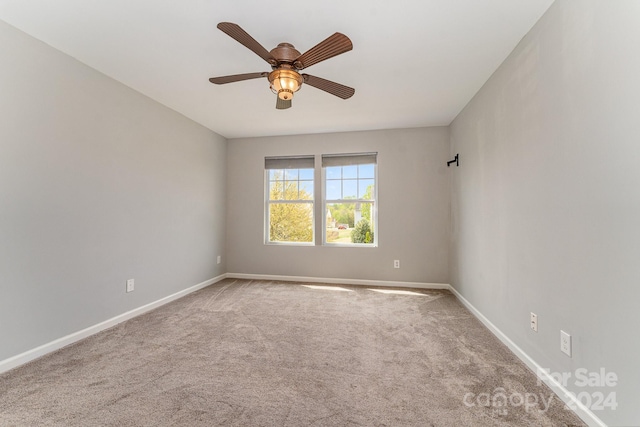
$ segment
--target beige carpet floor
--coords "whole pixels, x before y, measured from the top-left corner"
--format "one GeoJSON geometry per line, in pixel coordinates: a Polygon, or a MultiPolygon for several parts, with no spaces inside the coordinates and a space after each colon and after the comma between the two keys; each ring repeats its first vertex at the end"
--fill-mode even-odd
{"type": "Polygon", "coordinates": [[[228,279],[88,338],[0,376],[0,426],[428,426],[575,426],[584,424],[545,386],[447,291],[411,290],[405,294],[385,293],[361,287],[284,283],[228,279]]]}

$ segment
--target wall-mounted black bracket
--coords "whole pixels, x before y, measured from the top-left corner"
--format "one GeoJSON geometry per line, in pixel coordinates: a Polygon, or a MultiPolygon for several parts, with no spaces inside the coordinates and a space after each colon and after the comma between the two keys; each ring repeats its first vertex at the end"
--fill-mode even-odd
{"type": "Polygon", "coordinates": [[[457,153],[453,160],[447,162],[447,167],[449,167],[451,163],[455,163],[457,168],[459,165],[459,160],[458,155],[457,153]]]}

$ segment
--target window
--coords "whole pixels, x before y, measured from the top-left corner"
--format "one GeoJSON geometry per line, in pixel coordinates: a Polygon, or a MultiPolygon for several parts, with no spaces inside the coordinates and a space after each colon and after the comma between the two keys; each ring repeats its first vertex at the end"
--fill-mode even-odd
{"type": "Polygon", "coordinates": [[[358,154],[322,155],[322,161],[324,188],[324,243],[329,244],[366,245],[376,246],[377,211],[376,198],[377,153],[362,153],[358,154]]]}
{"type": "Polygon", "coordinates": [[[313,244],[314,237],[314,156],[303,156],[301,157],[265,157],[266,206],[265,213],[265,243],[284,243],[313,244]]]}

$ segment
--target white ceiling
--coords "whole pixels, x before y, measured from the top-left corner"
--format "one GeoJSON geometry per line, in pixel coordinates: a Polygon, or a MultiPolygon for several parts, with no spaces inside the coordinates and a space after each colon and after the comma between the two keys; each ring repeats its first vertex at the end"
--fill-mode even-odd
{"type": "Polygon", "coordinates": [[[320,1],[270,0],[0,0],[0,19],[14,26],[228,138],[448,125],[468,102],[554,0],[324,0],[320,1]],[[304,84],[295,96],[291,110],[277,110],[267,79],[250,80],[220,86],[209,83],[208,77],[270,70],[269,64],[215,27],[221,20],[237,23],[268,50],[285,41],[294,44],[302,53],[338,30],[353,41],[354,50],[307,68],[304,72],[356,88],[355,95],[346,101],[304,84]]]}

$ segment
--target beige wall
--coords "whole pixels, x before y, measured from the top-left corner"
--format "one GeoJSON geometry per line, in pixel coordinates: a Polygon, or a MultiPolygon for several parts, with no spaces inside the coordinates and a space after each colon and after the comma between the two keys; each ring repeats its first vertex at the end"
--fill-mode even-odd
{"type": "Polygon", "coordinates": [[[567,385],[572,393],[616,393],[618,408],[593,412],[609,425],[640,425],[638,402],[640,395],[640,342],[636,328],[640,325],[640,224],[640,54],[640,1],[556,1],[553,5],[451,125],[451,153],[460,152],[462,165],[452,176],[452,237],[451,280],[456,289],[538,364],[554,372],[566,372],[574,375],[567,385]],[[574,374],[579,367],[595,373],[603,368],[618,375],[619,383],[615,388],[576,387],[574,374]],[[573,355],[570,359],[559,350],[561,328],[573,336],[573,355]],[[529,312],[538,314],[539,333],[529,329],[529,312]]]}
{"type": "MultiPolygon", "coordinates": [[[[227,240],[228,272],[234,273],[300,276],[323,278],[363,279],[390,281],[448,283],[449,199],[449,170],[446,166],[449,143],[448,128],[431,128],[257,138],[229,140],[228,148],[228,204],[227,240]],[[378,152],[378,231],[376,236],[379,242],[378,248],[278,246],[264,244],[264,157],[269,156],[316,154],[316,165],[323,153],[378,152]],[[401,269],[393,269],[393,259],[401,260],[401,269]]],[[[321,215],[320,185],[316,185],[316,230],[320,231],[321,215]]],[[[316,175],[316,184],[320,184],[320,176],[316,175]]],[[[321,241],[321,237],[316,234],[316,240],[321,241]]]]}
{"type": "Polygon", "coordinates": [[[225,234],[226,142],[224,138],[0,21],[0,111],[2,115],[0,129],[0,361],[76,332],[224,273],[225,264],[216,265],[215,256],[224,253],[225,234]],[[125,280],[135,278],[135,292],[125,294],[125,280]]]}

